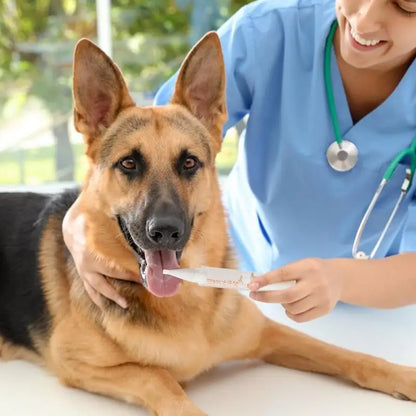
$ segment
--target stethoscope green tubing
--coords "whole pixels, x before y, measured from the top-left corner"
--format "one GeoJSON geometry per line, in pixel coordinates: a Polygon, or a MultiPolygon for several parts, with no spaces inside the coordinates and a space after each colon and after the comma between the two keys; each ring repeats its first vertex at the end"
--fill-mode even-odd
{"type": "Polygon", "coordinates": [[[326,92],[328,104],[332,122],[335,135],[335,139],[337,143],[341,146],[343,140],[340,131],[332,86],[331,73],[331,50],[334,36],[338,23],[336,19],[332,24],[330,30],[329,34],[326,41],[324,57],[324,73],[326,92]]]}
{"type": "MultiPolygon", "coordinates": [[[[336,19],[332,24],[326,42],[324,56],[324,76],[327,99],[335,136],[335,140],[341,148],[343,139],[340,130],[332,87],[331,72],[331,51],[333,40],[338,24],[336,19]]],[[[390,163],[387,168],[382,178],[387,181],[389,180],[402,159],[406,156],[410,156],[410,162],[411,176],[409,186],[408,188],[410,188],[415,170],[416,170],[416,135],[408,148],[401,150],[390,163]]]]}
{"type": "Polygon", "coordinates": [[[383,176],[386,181],[389,180],[402,159],[406,156],[410,156],[410,168],[411,174],[408,188],[410,188],[412,181],[416,168],[416,135],[411,144],[408,148],[404,149],[398,153],[388,166],[383,176]]]}

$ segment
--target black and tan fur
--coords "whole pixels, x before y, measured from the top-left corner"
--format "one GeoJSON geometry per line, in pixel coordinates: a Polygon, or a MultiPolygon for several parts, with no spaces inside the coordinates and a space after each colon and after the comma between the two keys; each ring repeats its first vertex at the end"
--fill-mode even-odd
{"type": "MultiPolygon", "coordinates": [[[[130,306],[126,311],[106,300],[102,311],[88,297],[63,241],[61,230],[64,215],[78,195],[70,192],[55,197],[32,194],[0,194],[0,355],[3,359],[24,358],[41,362],[65,384],[145,406],[157,416],[193,416],[205,414],[190,401],[179,383],[191,379],[203,371],[226,360],[261,358],[273,364],[350,379],[362,387],[381,391],[398,397],[416,400],[416,370],[326,344],[271,321],[262,315],[251,301],[234,291],[206,288],[183,282],[176,296],[160,298],[153,295],[138,283],[109,280],[128,301],[130,306]]],[[[91,42],[82,39],[77,45],[74,58],[74,125],[83,135],[90,167],[80,194],[80,206],[85,217],[87,246],[97,256],[118,269],[139,273],[138,261],[120,227],[119,217],[127,218],[131,233],[146,233],[147,218],[169,212],[168,219],[181,224],[184,236],[168,243],[176,250],[182,250],[181,267],[192,267],[204,264],[217,267],[233,267],[214,161],[221,144],[222,126],[226,118],[224,94],[224,70],[219,39],[211,32],[190,53],[182,66],[171,104],[160,107],[137,108],[131,99],[120,71],[112,61],[91,42]]]]}

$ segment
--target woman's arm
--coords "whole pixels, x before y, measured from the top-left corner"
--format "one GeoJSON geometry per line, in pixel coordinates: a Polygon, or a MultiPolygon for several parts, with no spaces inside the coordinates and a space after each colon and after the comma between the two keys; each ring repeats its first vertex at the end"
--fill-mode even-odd
{"type": "Polygon", "coordinates": [[[357,305],[379,308],[393,308],[416,303],[416,253],[411,252],[376,260],[336,259],[322,259],[310,258],[297,261],[271,271],[256,279],[251,284],[250,289],[254,291],[250,295],[253,299],[264,302],[281,303],[289,317],[298,322],[304,322],[329,313],[339,301],[357,305]],[[296,285],[286,290],[265,292],[255,292],[258,288],[271,283],[289,280],[296,280],[296,285]]]}
{"type": "Polygon", "coordinates": [[[352,304],[369,306],[379,308],[393,308],[416,303],[416,252],[409,252],[381,259],[373,260],[361,260],[343,259],[327,260],[333,262],[335,267],[339,268],[342,282],[342,286],[340,300],[352,304]]]}

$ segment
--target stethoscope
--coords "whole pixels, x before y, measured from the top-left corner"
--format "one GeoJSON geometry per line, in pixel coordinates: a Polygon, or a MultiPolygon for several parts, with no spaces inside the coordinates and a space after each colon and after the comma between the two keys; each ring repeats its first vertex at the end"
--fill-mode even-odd
{"type": "MultiPolygon", "coordinates": [[[[389,228],[403,199],[410,187],[412,182],[416,167],[416,135],[410,146],[398,153],[388,166],[378,187],[362,219],[357,231],[352,248],[352,254],[355,259],[373,259],[389,228]],[[405,177],[401,187],[401,193],[381,233],[379,238],[369,256],[363,251],[359,251],[359,246],[365,227],[377,201],[384,187],[389,180],[400,163],[407,155],[410,159],[410,168],[406,169],[405,177]]],[[[328,148],[326,154],[329,165],[336,171],[345,172],[351,170],[356,164],[358,160],[358,150],[355,144],[342,138],[340,131],[336,110],[331,79],[331,51],[333,40],[338,23],[335,20],[332,25],[326,41],[324,57],[324,74],[327,99],[335,135],[335,140],[328,148]]]]}

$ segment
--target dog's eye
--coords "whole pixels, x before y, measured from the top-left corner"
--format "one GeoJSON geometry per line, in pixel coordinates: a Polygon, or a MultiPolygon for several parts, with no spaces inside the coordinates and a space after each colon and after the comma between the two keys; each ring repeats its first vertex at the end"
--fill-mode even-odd
{"type": "Polygon", "coordinates": [[[197,165],[197,161],[193,157],[189,157],[184,161],[183,168],[186,170],[194,169],[197,165]]]}
{"type": "Polygon", "coordinates": [[[140,177],[144,175],[147,168],[147,164],[144,158],[139,149],[133,149],[130,154],[121,157],[113,164],[112,168],[116,169],[127,177],[127,178],[132,180],[140,177]]]}
{"type": "Polygon", "coordinates": [[[132,158],[130,157],[128,157],[123,159],[119,162],[122,168],[123,168],[126,170],[135,170],[137,167],[136,161],[132,158]]]}
{"type": "Polygon", "coordinates": [[[199,169],[203,167],[203,163],[196,156],[191,154],[185,149],[181,154],[177,160],[176,168],[179,174],[186,178],[191,178],[197,173],[199,169]]]}

